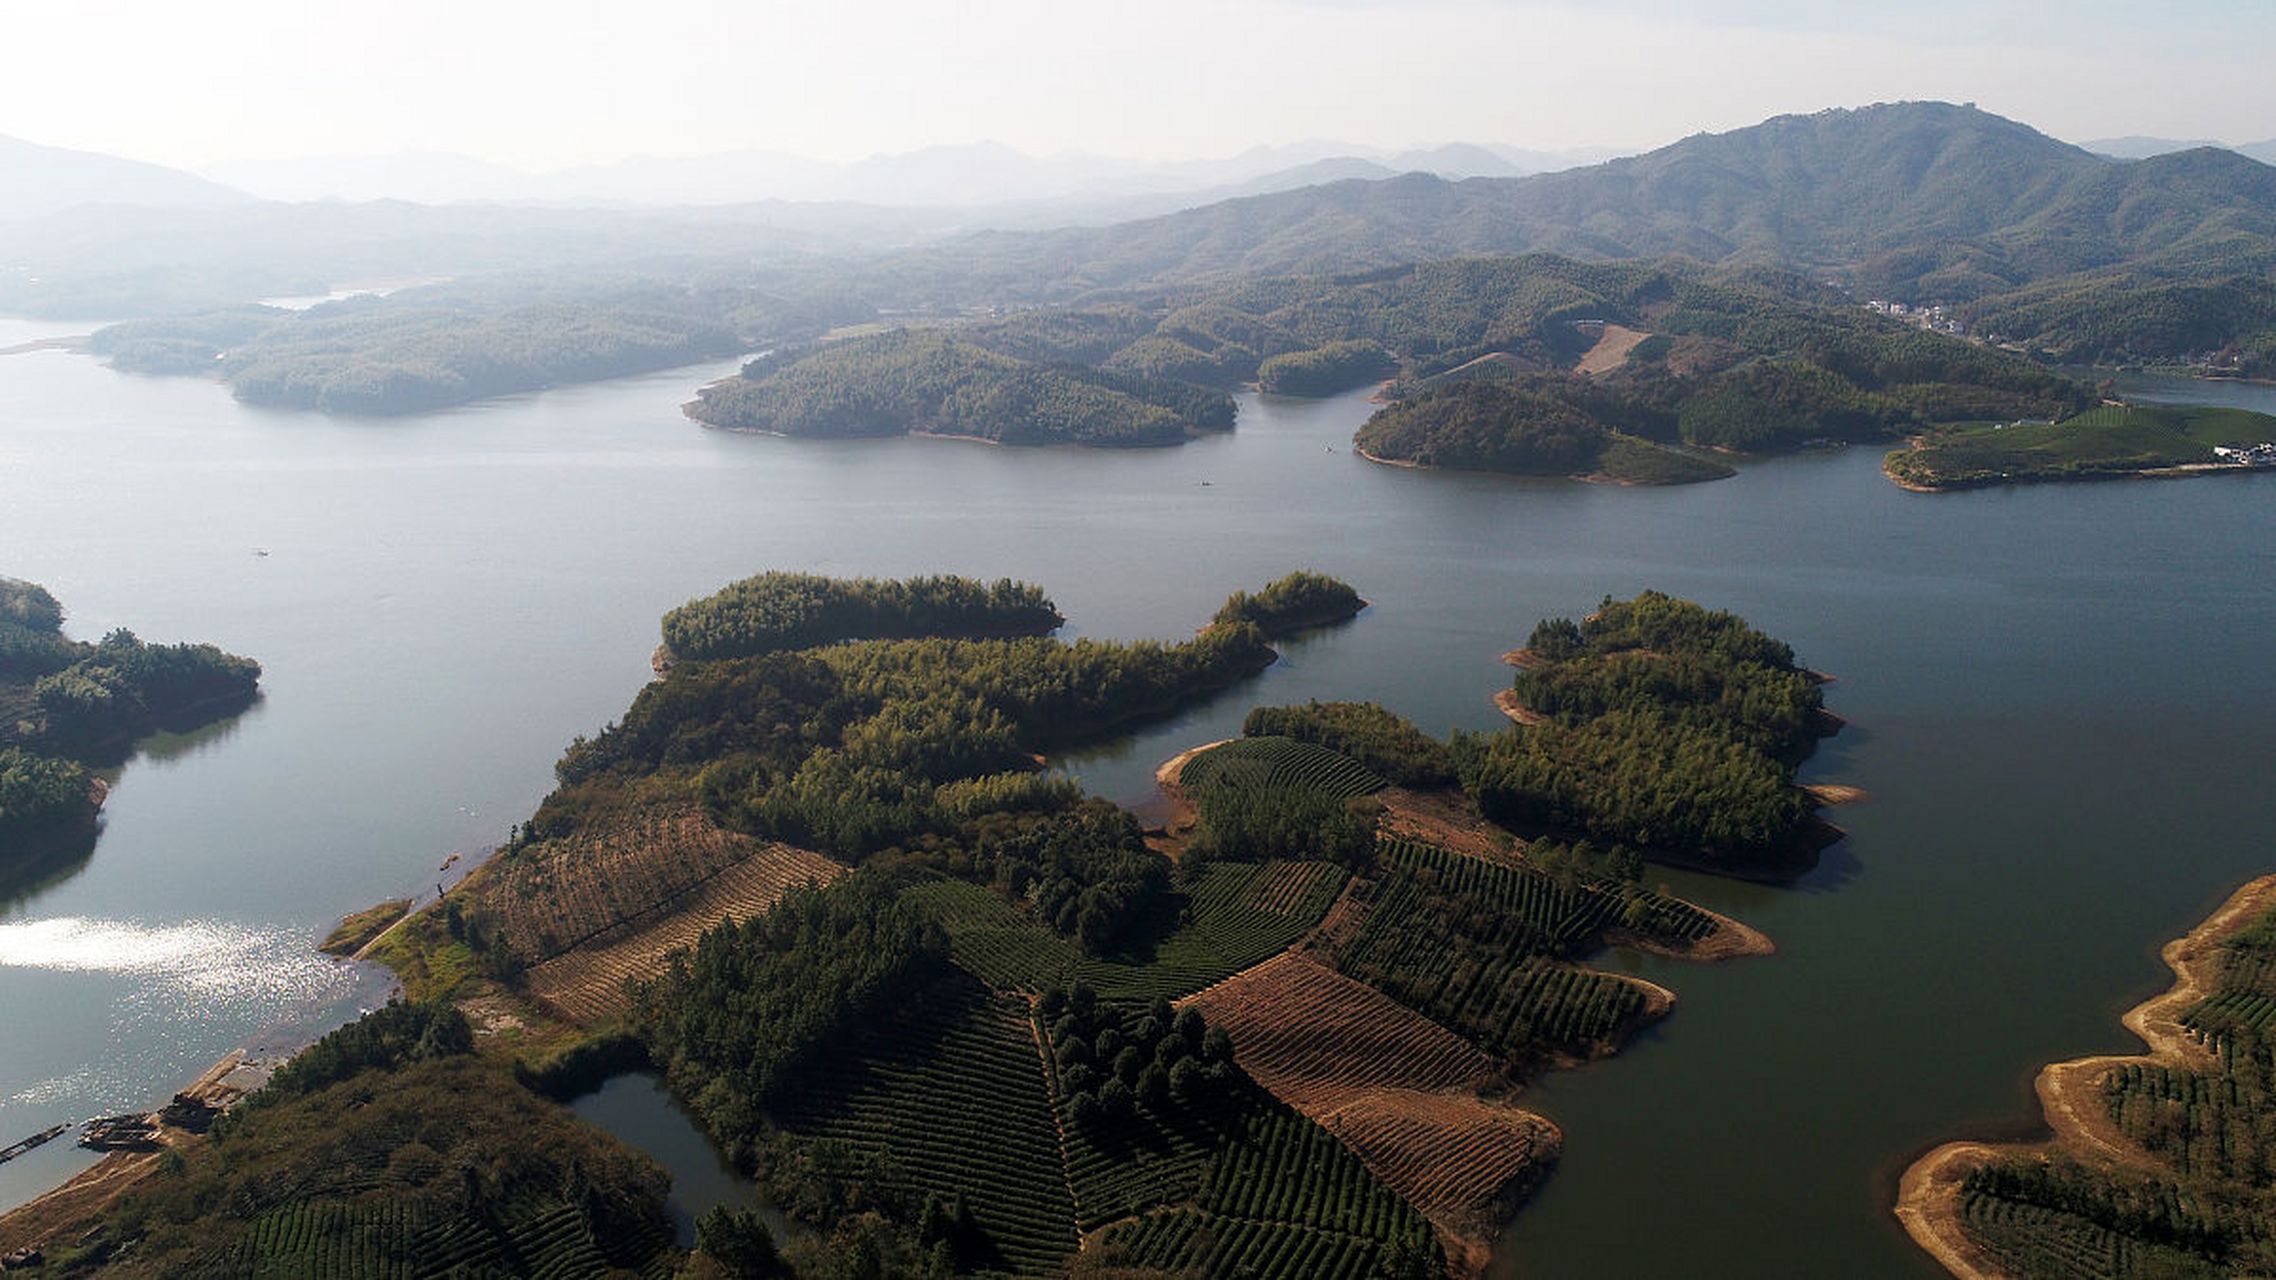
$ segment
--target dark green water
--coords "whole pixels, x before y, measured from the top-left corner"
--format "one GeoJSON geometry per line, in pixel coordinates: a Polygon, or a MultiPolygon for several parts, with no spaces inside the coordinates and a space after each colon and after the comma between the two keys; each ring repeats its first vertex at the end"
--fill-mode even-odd
{"type": "MultiPolygon", "coordinates": [[[[78,356],[0,357],[0,571],[47,582],[85,637],[122,623],[153,639],[208,638],[267,663],[264,701],[238,720],[129,763],[92,859],[0,909],[0,1136],[158,1099],[223,1051],[280,1023],[342,1017],[371,995],[307,948],[342,912],[430,884],[444,857],[494,842],[543,795],[560,745],[616,716],[642,681],[661,610],[759,568],[1012,575],[1046,584],[1081,635],[1186,634],[1232,589],[1308,566],[1349,578],[1376,606],[1353,624],[1296,645],[1261,680],[1175,722],[1062,763],[1108,796],[1141,802],[1156,762],[1195,741],[1228,735],[1256,701],[1376,697],[1432,729],[1493,725],[1498,660],[1539,619],[1652,585],[1741,611],[1841,678],[1830,696],[1854,724],[1811,769],[1875,793],[1840,817],[1853,833],[1804,884],[1782,891],[1666,874],[1676,888],[1769,930],[1782,954],[1713,968],[1614,955],[1679,992],[1677,1015],[1620,1060],[1550,1080],[1530,1100],[1567,1128],[1569,1157],[1505,1251],[1535,1275],[1925,1275],[1885,1210],[1902,1159],[1943,1136],[2026,1120],[2029,1076],[2044,1059],[2125,1047],[2115,1013],[2161,984],[2156,947],[2276,854],[2276,808],[2264,779],[2276,745],[2276,477],[1917,496],[1885,484],[1870,450],[1754,464],[1732,481],[1660,492],[1431,474],[1368,465],[1345,451],[1366,404],[1245,401],[1239,432],[1167,452],[1012,451],[945,442],[797,443],[700,431],[674,407],[721,365],[397,421],[351,422],[243,409],[210,383],[121,378],[78,356]]],[[[77,1164],[52,1148],[0,1169],[0,1204],[23,1199],[77,1164]]]]}
{"type": "Polygon", "coordinates": [[[778,1212],[759,1199],[751,1182],[741,1176],[713,1149],[699,1128],[677,1107],[658,1076],[631,1073],[611,1079],[599,1089],[570,1103],[583,1119],[642,1147],[673,1175],[668,1204],[678,1242],[691,1248],[695,1242],[695,1221],[715,1206],[757,1210],[779,1241],[796,1229],[778,1212]]]}

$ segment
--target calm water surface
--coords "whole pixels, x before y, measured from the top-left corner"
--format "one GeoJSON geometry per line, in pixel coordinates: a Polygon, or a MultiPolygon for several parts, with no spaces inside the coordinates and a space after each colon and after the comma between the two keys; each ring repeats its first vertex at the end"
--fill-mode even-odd
{"type": "MultiPolygon", "coordinates": [[[[1245,400],[1238,432],[1164,452],[1019,451],[929,440],[820,444],[704,432],[675,407],[724,364],[400,420],[358,422],[242,408],[210,382],[123,378],[84,358],[49,352],[0,359],[0,571],[45,582],[65,601],[76,636],[127,624],[150,639],[207,638],[266,663],[263,701],[229,725],[154,745],[125,768],[92,858],[0,901],[0,1142],[61,1119],[153,1102],[228,1048],[277,1027],[345,1016],[374,996],[308,948],[344,911],[428,885],[445,856],[494,843],[542,797],[561,745],[617,716],[642,681],[662,610],[758,569],[1011,575],[1045,584],[1082,636],[1189,634],[1228,592],[1306,566],[1347,577],[1375,606],[1353,624],[1295,644],[1266,676],[1179,720],[1061,762],[1104,795],[1141,803],[1155,763],[1192,742],[1233,733],[1249,705],[1321,696],[1377,698],[1433,730],[1493,725],[1498,660],[1540,618],[1653,586],[1739,610],[1839,677],[1830,699],[1854,723],[1809,770],[1872,790],[1817,874],[1783,891],[1662,872],[1656,879],[1769,930],[1781,954],[1717,967],[1608,955],[1679,991],[1679,1012],[1620,1060],[1550,1079],[1528,1098],[1567,1129],[1568,1159],[1503,1250],[1509,1275],[1929,1276],[1886,1212],[1904,1157],[1949,1134],[2026,1122],[2030,1073],[2045,1059],[2128,1047],[2115,1013],[2162,983],[2155,949],[2240,880],[2275,863],[2276,476],[1910,496],[1883,482],[1871,449],[1752,464],[1736,480],[1673,490],[1630,490],[1376,468],[1346,451],[1366,403],[1245,400]]],[[[0,1169],[0,1204],[29,1196],[79,1159],[54,1148],[0,1169]]],[[[12,341],[70,329],[0,321],[12,341]]],[[[2266,388],[2218,389],[2275,410],[2266,388]]]]}

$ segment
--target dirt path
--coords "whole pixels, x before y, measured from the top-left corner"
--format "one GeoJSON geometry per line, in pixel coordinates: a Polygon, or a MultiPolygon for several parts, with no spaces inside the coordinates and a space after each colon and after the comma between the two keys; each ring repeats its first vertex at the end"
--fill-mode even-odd
{"type": "Polygon", "coordinates": [[[1583,357],[1575,367],[1575,372],[1582,374],[1594,374],[1608,371],[1624,364],[1635,347],[1652,335],[1616,324],[1606,323],[1598,341],[1583,357]]]}
{"type": "Polygon", "coordinates": [[[1997,1156],[2059,1150],[2138,1168],[2160,1170],[2164,1167],[2123,1135],[2104,1112],[2099,1082],[2110,1067],[2144,1060],[2197,1069],[2212,1061],[2210,1052],[2181,1024],[2180,1017],[2211,993],[2217,980],[2219,943],[2276,906],[2276,874],[2246,883],[2206,920],[2161,950],[2175,980],[2169,989],[2126,1012],[2121,1023],[2147,1046],[2148,1054],[2094,1056],[2050,1064],[2037,1077],[2034,1087],[2053,1138],[2048,1142],[1998,1145],[1973,1142],[1948,1143],[1933,1150],[1905,1170],[1894,1212],[1914,1241],[1962,1280],[2001,1274],[1965,1235],[1961,1219],[1961,1190],[1968,1171],[1997,1156]]]}

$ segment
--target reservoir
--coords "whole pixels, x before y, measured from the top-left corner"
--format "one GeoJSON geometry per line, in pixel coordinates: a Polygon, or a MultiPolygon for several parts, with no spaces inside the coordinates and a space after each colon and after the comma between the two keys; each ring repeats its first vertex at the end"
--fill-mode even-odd
{"type": "MultiPolygon", "coordinates": [[[[2165,983],[2156,950],[2276,853],[2276,475],[1908,495],[1881,479],[1876,448],[1750,462],[1734,480],[1676,489],[1627,489],[1381,468],[1348,452],[1367,402],[1244,399],[1237,431],[1164,451],[1013,450],[942,441],[798,442],[701,430],[676,408],[727,363],[384,421],[247,409],[210,381],[123,377],[80,355],[0,356],[0,572],[47,584],[82,639],[125,625],[150,640],[206,639],[264,662],[263,699],[234,721],[152,743],[120,773],[93,856],[0,894],[0,1145],[64,1120],[155,1103],[234,1045],[288,1039],[352,1015],[382,992],[312,949],[343,912],[432,887],[449,854],[477,858],[547,792],[560,748],[618,716],[643,681],[663,610],[761,569],[1022,577],[1047,588],[1079,637],[1185,636],[1231,592],[1306,567],[1348,579],[1374,606],[1353,623],[1284,646],[1282,663],[1199,710],[1055,762],[1110,798],[1142,805],[1156,763],[1188,745],[1234,733],[1250,705],[1332,697],[1377,699],[1434,732],[1495,726],[1499,660],[1540,619],[1653,587],[1740,612],[1837,677],[1828,704],[1853,723],[1804,772],[1873,793],[1832,815],[1852,833],[1800,884],[1778,889],[1655,870],[1651,879],[1770,932],[1780,954],[1710,967],[1615,952],[1602,958],[1676,990],[1678,1012],[1616,1060],[1548,1078],[1525,1096],[1567,1131],[1566,1161],[1505,1242],[1506,1275],[1935,1275],[1888,1216],[1896,1173],[1911,1155],[1949,1135],[2017,1130],[2034,1116],[2028,1080],[2044,1060],[2131,1048],[2116,1014],[2165,983]]],[[[0,1205],[27,1199],[85,1160],[53,1143],[0,1169],[0,1205]]],[[[636,1080],[592,1106],[635,1126],[651,1103],[636,1080]]],[[[74,330],[5,320],[0,346],[74,330]]],[[[2269,389],[2225,385],[2212,393],[2276,411],[2269,389]]]]}

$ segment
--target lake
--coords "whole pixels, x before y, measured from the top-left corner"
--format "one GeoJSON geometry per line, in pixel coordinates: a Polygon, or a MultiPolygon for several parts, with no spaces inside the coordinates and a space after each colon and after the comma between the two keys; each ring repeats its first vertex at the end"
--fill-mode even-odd
{"type": "MultiPolygon", "coordinates": [[[[265,663],[262,701],[231,723],[152,744],[123,770],[92,858],[0,902],[0,1143],[61,1120],[154,1103],[232,1046],[349,1017],[378,992],[310,947],[344,912],[430,886],[450,853],[479,856],[545,794],[560,747],[619,715],[644,679],[661,611],[761,568],[1023,577],[1047,587],[1079,636],[1189,635],[1229,592],[1305,566],[1347,578],[1374,606],[1353,623],[1294,643],[1264,676],[1166,724],[1057,762],[1105,796],[1143,803],[1154,765],[1187,745],[1235,732],[1248,706],[1318,697],[1376,698],[1433,731],[1494,726],[1499,660],[1539,620],[1652,586],[1740,612],[1837,677],[1828,702],[1853,723],[1805,771],[1873,792],[1835,816],[1852,834],[1802,883],[1782,890],[1661,871],[1651,879],[1769,931],[1779,955],[1709,967],[1615,952],[1601,959],[1676,989],[1679,1011],[1617,1060],[1553,1077],[1526,1096],[1567,1130],[1567,1159],[1504,1248],[1510,1274],[1934,1276],[1888,1215],[1895,1173],[1912,1153],[1956,1133],[2014,1129],[2034,1115],[2027,1082],[2045,1059],[2129,1048],[2116,1013],[2164,983],[2155,951],[2241,880],[2275,864],[2276,476],[1914,495],[1881,480],[1876,449],[1848,449],[1748,464],[1735,480],[1677,489],[1626,489],[1380,468],[1347,451],[1366,402],[1243,399],[1239,430],[1167,451],[1012,450],[945,441],[796,442],[698,429],[676,407],[724,363],[402,419],[357,421],[243,407],[209,381],[130,378],[52,350],[0,359],[0,571],[48,584],[84,639],[123,624],[152,640],[207,639],[265,663]]],[[[0,1169],[0,1205],[20,1202],[84,1162],[54,1145],[0,1169]]],[[[2268,388],[2225,386],[2218,393],[2276,410],[2268,388]]],[[[12,342],[67,330],[5,320],[12,342]]]]}

